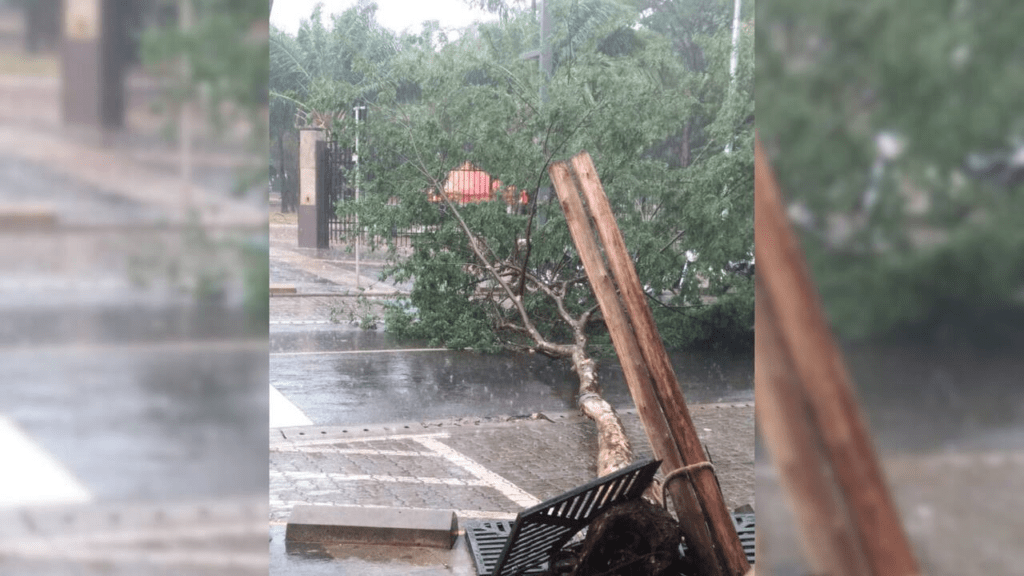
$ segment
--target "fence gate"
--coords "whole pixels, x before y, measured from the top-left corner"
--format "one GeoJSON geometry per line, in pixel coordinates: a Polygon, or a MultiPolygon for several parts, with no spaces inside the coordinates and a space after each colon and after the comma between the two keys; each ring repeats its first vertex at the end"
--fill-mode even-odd
{"type": "Polygon", "coordinates": [[[321,180],[317,185],[318,248],[328,248],[332,243],[340,243],[348,236],[355,233],[356,225],[354,216],[337,217],[336,208],[339,202],[355,200],[354,180],[354,166],[352,150],[341,146],[335,141],[321,142],[322,150],[318,155],[318,174],[321,180]]]}

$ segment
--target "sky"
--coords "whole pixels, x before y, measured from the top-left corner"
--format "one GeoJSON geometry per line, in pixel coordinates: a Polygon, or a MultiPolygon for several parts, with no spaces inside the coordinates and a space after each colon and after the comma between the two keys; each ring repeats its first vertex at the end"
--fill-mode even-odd
{"type": "MultiPolygon", "coordinates": [[[[497,16],[478,9],[470,9],[463,0],[375,0],[378,6],[377,21],[384,26],[397,32],[407,29],[418,33],[423,20],[438,20],[443,29],[459,28],[477,21],[495,20],[497,16]]],[[[329,14],[339,13],[356,4],[358,0],[276,0],[269,20],[277,27],[293,34],[297,32],[300,21],[308,18],[317,2],[322,1],[324,8],[325,23],[329,22],[329,14]]]]}

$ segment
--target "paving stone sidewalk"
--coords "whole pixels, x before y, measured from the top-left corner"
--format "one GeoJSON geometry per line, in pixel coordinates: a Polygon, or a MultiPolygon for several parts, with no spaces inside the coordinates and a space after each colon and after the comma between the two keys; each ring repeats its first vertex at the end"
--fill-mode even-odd
{"type": "MultiPolygon", "coordinates": [[[[461,517],[510,518],[523,509],[595,478],[596,435],[592,422],[579,415],[568,413],[522,418],[465,419],[428,423],[335,427],[307,427],[270,430],[270,520],[273,525],[284,524],[294,504],[389,506],[457,510],[461,517]]],[[[754,503],[754,406],[750,403],[695,405],[690,407],[694,423],[715,464],[728,507],[754,503]]],[[[622,418],[638,459],[650,456],[651,450],[635,411],[623,411],[622,418]]]]}

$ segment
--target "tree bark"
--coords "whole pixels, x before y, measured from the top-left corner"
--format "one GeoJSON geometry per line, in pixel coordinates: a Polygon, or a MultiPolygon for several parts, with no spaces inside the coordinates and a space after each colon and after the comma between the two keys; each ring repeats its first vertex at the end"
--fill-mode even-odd
{"type": "Polygon", "coordinates": [[[572,361],[580,382],[578,405],[583,414],[594,421],[598,432],[597,475],[604,476],[631,464],[633,457],[632,449],[619,416],[612,406],[602,398],[598,387],[596,362],[587,355],[583,346],[576,346],[573,351],[572,361]]]}

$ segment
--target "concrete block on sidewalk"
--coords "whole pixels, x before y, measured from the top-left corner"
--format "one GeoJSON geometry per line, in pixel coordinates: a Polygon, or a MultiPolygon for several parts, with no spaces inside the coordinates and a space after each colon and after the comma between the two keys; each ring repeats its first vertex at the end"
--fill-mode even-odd
{"type": "Polygon", "coordinates": [[[57,228],[57,216],[56,211],[53,207],[42,205],[0,205],[0,229],[5,231],[50,230],[57,228]]]}
{"type": "Polygon", "coordinates": [[[286,540],[291,542],[376,544],[431,547],[451,549],[457,537],[457,520],[454,511],[401,508],[370,508],[350,506],[327,506],[297,505],[292,510],[286,529],[286,540]]]}

